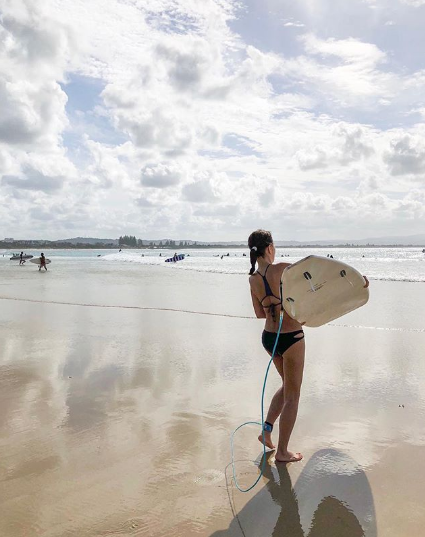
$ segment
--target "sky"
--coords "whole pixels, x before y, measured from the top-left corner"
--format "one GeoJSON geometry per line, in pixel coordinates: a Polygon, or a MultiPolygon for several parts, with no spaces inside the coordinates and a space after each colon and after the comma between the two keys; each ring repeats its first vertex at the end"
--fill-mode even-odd
{"type": "Polygon", "coordinates": [[[48,0],[0,0],[0,237],[57,239],[78,236],[112,238],[128,233],[144,239],[245,240],[254,229],[263,228],[272,231],[275,240],[355,239],[425,233],[425,31],[425,0],[48,0]]]}

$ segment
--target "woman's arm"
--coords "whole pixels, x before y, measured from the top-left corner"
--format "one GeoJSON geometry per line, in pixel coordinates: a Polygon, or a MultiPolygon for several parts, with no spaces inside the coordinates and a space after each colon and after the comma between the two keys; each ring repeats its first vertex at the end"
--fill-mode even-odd
{"type": "Polygon", "coordinates": [[[266,315],[262,306],[259,300],[254,294],[252,290],[251,291],[251,296],[254,309],[257,318],[266,318],[266,315]]]}

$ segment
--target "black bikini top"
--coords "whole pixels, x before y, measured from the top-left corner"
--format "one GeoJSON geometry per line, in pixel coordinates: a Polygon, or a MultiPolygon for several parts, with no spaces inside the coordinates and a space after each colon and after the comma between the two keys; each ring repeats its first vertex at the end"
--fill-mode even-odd
{"type": "Polygon", "coordinates": [[[280,297],[278,297],[273,293],[269,284],[266,277],[267,271],[270,265],[271,264],[269,264],[266,269],[264,275],[263,275],[257,271],[257,272],[262,278],[264,283],[265,289],[265,293],[266,293],[262,300],[260,301],[261,305],[263,305],[263,301],[268,297],[272,297],[280,301],[276,304],[273,303],[268,306],[263,306],[263,308],[268,309],[270,308],[273,319],[275,320],[275,306],[281,305],[282,301],[280,297]]]}

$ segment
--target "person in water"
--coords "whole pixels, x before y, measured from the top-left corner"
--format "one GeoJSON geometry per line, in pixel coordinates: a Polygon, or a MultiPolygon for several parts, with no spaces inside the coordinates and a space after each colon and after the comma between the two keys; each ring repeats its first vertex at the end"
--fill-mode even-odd
{"type": "MultiPolygon", "coordinates": [[[[273,397],[264,424],[264,444],[271,449],[275,449],[271,435],[274,424],[280,415],[279,436],[277,450],[275,456],[276,462],[298,462],[304,457],[300,452],[293,452],[288,449],[289,440],[294,427],[297,415],[304,367],[305,349],[304,332],[300,323],[292,318],[283,309],[283,319],[275,354],[273,362],[282,380],[282,384],[273,397]]],[[[265,319],[265,326],[262,335],[262,345],[271,357],[277,335],[282,307],[282,302],[280,296],[280,282],[283,270],[291,264],[282,262],[274,264],[276,252],[271,233],[264,230],[256,230],[248,238],[251,266],[249,282],[250,286],[252,301],[256,317],[265,319]]],[[[258,437],[259,441],[263,444],[263,432],[258,437]]],[[[370,284],[365,276],[365,288],[370,284]]]]}
{"type": "Polygon", "coordinates": [[[26,261],[23,258],[24,253],[21,250],[20,257],[19,265],[21,265],[25,264],[26,261]]]}
{"type": "Polygon", "coordinates": [[[44,267],[44,268],[47,272],[46,260],[43,252],[42,254],[41,252],[40,261],[39,271],[41,271],[41,268],[44,267]]]}

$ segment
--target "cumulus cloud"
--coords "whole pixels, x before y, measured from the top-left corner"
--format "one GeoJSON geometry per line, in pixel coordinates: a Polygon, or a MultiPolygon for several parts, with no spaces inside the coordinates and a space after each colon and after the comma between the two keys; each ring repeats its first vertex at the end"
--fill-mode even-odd
{"type": "Polygon", "coordinates": [[[363,159],[367,159],[374,154],[373,140],[372,135],[367,128],[357,125],[341,122],[337,122],[331,126],[327,135],[322,144],[298,150],[295,155],[295,157],[301,170],[305,171],[324,168],[333,165],[347,165],[353,162],[358,162],[363,159]]]}
{"type": "Polygon", "coordinates": [[[31,144],[45,142],[48,146],[61,141],[57,138],[67,124],[65,109],[67,97],[57,82],[63,78],[66,64],[73,54],[73,47],[78,48],[68,27],[60,22],[53,20],[46,12],[47,2],[25,2],[18,0],[13,3],[7,2],[3,7],[0,31],[0,141],[9,144],[31,144]]]}
{"type": "Polygon", "coordinates": [[[64,177],[56,176],[46,176],[35,170],[30,170],[25,176],[21,177],[4,175],[1,181],[1,185],[19,189],[41,191],[47,193],[51,193],[61,189],[64,181],[64,177]]]}
{"type": "Polygon", "coordinates": [[[425,144],[422,137],[418,137],[408,134],[404,134],[391,141],[391,147],[389,151],[385,153],[384,160],[387,164],[390,170],[391,174],[395,176],[409,174],[417,175],[425,173],[425,144]]]}
{"type": "Polygon", "coordinates": [[[181,169],[174,165],[161,163],[156,165],[146,165],[141,171],[141,185],[161,189],[178,185],[183,177],[183,173],[181,169]]]}
{"type": "Polygon", "coordinates": [[[323,148],[319,147],[315,147],[310,150],[299,150],[295,155],[301,170],[308,170],[327,167],[330,156],[323,148]]]}
{"type": "Polygon", "coordinates": [[[207,180],[201,180],[195,182],[184,185],[182,189],[183,199],[195,203],[210,203],[216,201],[217,199],[214,193],[210,184],[207,180]]]}
{"type": "Polygon", "coordinates": [[[259,195],[259,201],[261,206],[265,208],[269,207],[273,203],[275,195],[275,185],[268,187],[259,195]]]}

